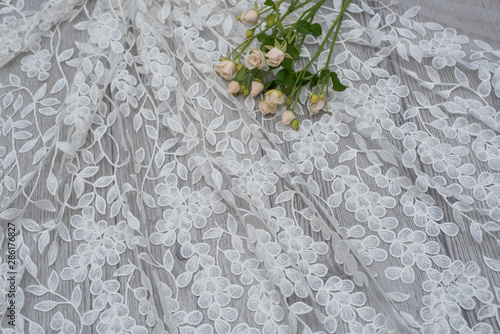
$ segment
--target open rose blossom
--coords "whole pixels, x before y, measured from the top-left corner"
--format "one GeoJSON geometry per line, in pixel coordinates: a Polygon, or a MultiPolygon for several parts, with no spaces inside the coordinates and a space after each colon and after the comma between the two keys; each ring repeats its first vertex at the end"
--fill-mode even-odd
{"type": "Polygon", "coordinates": [[[285,100],[285,96],[281,91],[274,89],[272,89],[265,94],[266,96],[265,98],[267,103],[277,106],[281,105],[285,100]]]}
{"type": "Polygon", "coordinates": [[[259,104],[259,109],[262,113],[264,115],[271,113],[272,114],[276,113],[277,107],[274,105],[270,104],[264,100],[261,100],[259,104]]]}
{"type": "Polygon", "coordinates": [[[256,68],[262,69],[264,67],[265,63],[265,53],[260,50],[256,49],[252,49],[251,52],[244,57],[245,65],[249,70],[256,68]]]}
{"type": "Polygon", "coordinates": [[[240,86],[238,82],[234,81],[231,81],[228,87],[228,92],[231,94],[235,94],[239,93],[241,87],[240,86]]]}
{"type": "Polygon", "coordinates": [[[323,109],[326,103],[326,101],[325,97],[320,95],[316,102],[311,102],[309,107],[309,111],[313,114],[317,114],[319,111],[323,109]]]}
{"type": "Polygon", "coordinates": [[[284,60],[285,56],[284,52],[278,48],[274,47],[270,51],[266,53],[267,61],[268,66],[275,67],[279,66],[283,60],[284,60]]]}
{"type": "Polygon", "coordinates": [[[229,60],[223,60],[214,66],[216,71],[223,79],[228,80],[233,80],[237,72],[235,63],[233,61],[229,60]]]}
{"type": "Polygon", "coordinates": [[[295,116],[293,112],[287,110],[283,112],[282,117],[282,124],[284,124],[286,125],[291,123],[295,118],[295,116]]]}
{"type": "Polygon", "coordinates": [[[253,10],[248,10],[244,11],[241,15],[241,22],[246,23],[253,25],[257,23],[259,16],[259,15],[256,11],[252,9],[253,10]]]}
{"type": "Polygon", "coordinates": [[[253,81],[251,85],[251,89],[250,94],[251,97],[255,97],[260,93],[263,91],[264,87],[263,83],[262,83],[258,81],[253,81]]]}

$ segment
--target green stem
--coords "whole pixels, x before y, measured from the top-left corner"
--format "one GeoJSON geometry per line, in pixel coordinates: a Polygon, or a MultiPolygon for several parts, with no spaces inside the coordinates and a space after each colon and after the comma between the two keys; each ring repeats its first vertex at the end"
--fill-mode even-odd
{"type": "Polygon", "coordinates": [[[267,74],[271,71],[270,67],[263,75],[261,75],[260,79],[263,80],[267,74]]]}
{"type": "MultiPolygon", "coordinates": [[[[266,20],[262,20],[258,25],[251,29],[254,29],[254,35],[251,37],[246,41],[245,41],[234,49],[228,56],[227,58],[229,58],[233,55],[235,51],[239,49],[240,47],[245,46],[241,51],[237,58],[239,61],[239,56],[241,56],[241,54],[246,48],[253,40],[257,34],[256,35],[255,30],[266,20]]],[[[267,28],[262,31],[266,31],[270,28],[267,28]]]]}
{"type": "Polygon", "coordinates": [[[248,43],[246,42],[244,42],[238,46],[229,54],[227,58],[231,58],[231,57],[234,53],[237,49],[238,51],[238,49],[248,43]]]}
{"type": "Polygon", "coordinates": [[[294,114],[295,114],[294,110],[298,102],[298,99],[301,91],[301,87],[299,87],[299,89],[296,93],[294,104],[291,110],[290,111],[294,114]]]}
{"type": "MultiPolygon", "coordinates": [[[[320,95],[323,95],[324,90],[326,85],[327,85],[329,78],[327,75],[326,77],[322,79],[322,83],[321,88],[320,95]]],[[[328,88],[327,90],[327,96],[328,94],[328,88]]]]}
{"type": "Polygon", "coordinates": [[[267,7],[269,8],[263,8],[262,11],[258,11],[259,16],[262,16],[260,15],[264,14],[269,11],[272,10],[272,7],[267,7]]]}
{"type": "MultiPolygon", "coordinates": [[[[301,0],[294,0],[287,11],[284,15],[280,17],[278,16],[275,23],[274,28],[278,27],[285,34],[284,26],[283,28],[282,22],[289,14],[311,2],[313,0],[308,0],[302,3],[298,6],[294,6],[301,0]]],[[[238,46],[231,52],[227,58],[231,58],[231,57],[238,49],[242,48],[237,57],[238,61],[241,54],[245,51],[248,46],[255,38],[256,34],[246,41],[238,46]]],[[[267,20],[262,20],[257,26],[252,29],[256,29],[267,20]]],[[[277,8],[286,0],[281,0],[276,4],[277,8]]],[[[261,14],[263,14],[273,8],[269,7],[264,10],[261,14]]],[[[271,27],[266,27],[262,32],[268,31],[271,27]]],[[[321,0],[320,3],[322,3],[326,0],[321,0]]],[[[317,6],[318,4],[314,5],[317,6]]]]}
{"type": "Polygon", "coordinates": [[[283,34],[287,33],[286,32],[285,29],[282,24],[281,20],[278,19],[275,24],[276,24],[276,25],[283,34]]]}
{"type": "MultiPolygon", "coordinates": [[[[347,0],[345,6],[342,7],[340,12],[329,30],[315,55],[311,59],[300,73],[297,78],[295,84],[296,85],[300,81],[307,70],[317,58],[321,53],[323,50],[323,48],[328,41],[329,36],[330,36],[337,24],[337,22],[340,27],[341,23],[341,19],[345,11],[351,0],[347,0]]],[[[293,94],[297,89],[302,86],[297,86],[292,93],[293,94]]],[[[334,40],[333,43],[335,42],[334,40]]]]}
{"type": "Polygon", "coordinates": [[[308,19],[314,18],[314,16],[319,9],[325,1],[326,0],[322,0],[308,10],[303,13],[301,17],[297,22],[301,20],[301,19],[306,20],[310,20],[308,19]],[[304,17],[302,19],[302,16],[306,13],[309,13],[304,17]]]}
{"type": "MultiPolygon", "coordinates": [[[[311,2],[310,0],[308,1],[306,1],[299,5],[300,6],[294,7],[292,11],[294,11],[304,6],[310,2],[311,2]]],[[[322,0],[320,2],[322,3],[326,0],[322,0]]]]}
{"type": "MultiPolygon", "coordinates": [[[[286,13],[282,16],[281,21],[284,19],[290,14],[294,11],[306,5],[312,1],[313,0],[309,0],[305,1],[298,6],[294,6],[300,1],[298,0],[294,2],[293,1],[286,13]]],[[[323,2],[326,0],[320,0],[323,2]]]]}
{"type": "MultiPolygon", "coordinates": [[[[343,17],[344,12],[341,12],[339,15],[340,19],[336,30],[334,34],[333,40],[330,49],[326,63],[325,68],[328,68],[329,66],[336,40],[341,26],[341,24],[343,17]]],[[[350,0],[347,0],[347,5],[349,4],[350,0]]],[[[345,0],[343,0],[342,4],[344,4],[345,0]]]]}

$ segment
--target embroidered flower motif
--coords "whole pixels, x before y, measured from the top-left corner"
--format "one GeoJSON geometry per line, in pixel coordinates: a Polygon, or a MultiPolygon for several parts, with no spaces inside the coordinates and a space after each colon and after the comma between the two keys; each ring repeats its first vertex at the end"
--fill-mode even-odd
{"type": "Polygon", "coordinates": [[[88,243],[81,244],[77,251],[77,255],[71,256],[68,262],[71,266],[76,267],[86,266],[90,264],[102,266],[107,262],[111,265],[116,265],[120,259],[120,255],[125,251],[127,247],[125,243],[126,239],[127,227],[125,220],[116,225],[108,226],[108,223],[102,220],[96,223],[92,220],[85,219],[79,215],[74,215],[71,220],[71,224],[76,228],[74,234],[75,240],[84,240],[88,243]]]}
{"type": "Polygon", "coordinates": [[[157,46],[150,48],[144,47],[140,52],[141,57],[144,61],[144,69],[152,73],[151,85],[156,88],[157,88],[163,85],[167,85],[171,87],[177,85],[177,80],[171,76],[173,72],[172,67],[168,64],[170,64],[170,59],[165,53],[161,53],[157,46]]]}
{"type": "Polygon", "coordinates": [[[372,323],[370,323],[363,325],[359,322],[355,321],[349,323],[349,327],[350,333],[363,334],[369,334],[376,333],[386,325],[385,321],[380,320],[372,323]]]}
{"type": "Polygon", "coordinates": [[[238,172],[235,174],[240,177],[233,180],[235,187],[239,189],[244,194],[250,195],[253,198],[259,199],[264,195],[268,196],[274,194],[276,190],[275,184],[278,182],[279,178],[274,172],[269,156],[264,156],[261,160],[253,163],[248,159],[244,159],[238,167],[238,172]]]}
{"type": "Polygon", "coordinates": [[[322,171],[328,168],[328,163],[325,158],[326,153],[330,154],[334,154],[338,152],[338,144],[341,135],[343,137],[349,135],[349,129],[346,124],[342,122],[342,117],[339,112],[335,112],[331,115],[323,115],[321,119],[313,124],[310,120],[304,120],[301,125],[298,131],[292,129],[280,123],[276,125],[277,130],[283,132],[283,139],[294,142],[293,147],[294,152],[290,154],[290,159],[293,163],[297,164],[303,173],[308,174],[312,173],[314,167],[320,170],[322,171]],[[314,166],[311,160],[312,158],[314,162],[314,166]]]}
{"type": "Polygon", "coordinates": [[[147,333],[147,329],[142,326],[137,326],[135,319],[129,316],[130,310],[123,302],[123,296],[119,294],[114,294],[109,296],[109,305],[100,315],[96,328],[97,333],[101,334],[108,333],[119,333],[130,332],[143,334],[147,333]]]}
{"type": "Polygon", "coordinates": [[[3,58],[7,56],[10,51],[16,52],[21,50],[22,46],[23,38],[21,37],[25,32],[27,28],[26,25],[18,24],[17,18],[14,16],[3,16],[3,21],[0,25],[0,57],[3,58]]]}
{"type": "Polygon", "coordinates": [[[349,280],[343,280],[335,276],[329,278],[320,288],[316,296],[316,300],[320,305],[325,307],[326,314],[327,318],[325,322],[325,325],[328,331],[333,333],[337,327],[337,318],[340,314],[342,321],[348,323],[354,321],[356,317],[356,311],[366,303],[366,296],[360,292],[351,293],[354,289],[354,283],[349,280]]]}
{"type": "Polygon", "coordinates": [[[107,12],[101,15],[101,9],[96,9],[94,16],[97,21],[91,24],[88,31],[91,37],[91,41],[96,44],[102,49],[106,49],[114,42],[118,42],[122,37],[122,32],[118,29],[119,23],[117,19],[111,15],[111,13],[107,12]]]}
{"type": "Polygon", "coordinates": [[[191,238],[190,230],[194,227],[201,230],[206,224],[208,218],[212,216],[213,212],[220,214],[226,210],[225,206],[221,201],[222,197],[216,192],[212,192],[207,186],[198,191],[193,191],[187,187],[179,189],[175,186],[177,182],[177,178],[174,174],[167,178],[167,183],[160,183],[155,188],[155,192],[159,195],[158,204],[161,206],[167,206],[171,207],[163,212],[163,219],[157,222],[156,227],[157,232],[151,234],[151,243],[156,244],[164,243],[167,247],[173,245],[177,236],[177,241],[181,244],[186,244],[190,242],[191,238]]]}
{"type": "Polygon", "coordinates": [[[38,51],[31,55],[26,56],[21,60],[22,66],[21,68],[23,72],[26,72],[28,77],[31,78],[37,77],[41,81],[46,80],[49,76],[48,72],[51,67],[50,61],[52,56],[46,48],[42,50],[38,51]]]}
{"type": "Polygon", "coordinates": [[[420,144],[418,145],[417,152],[419,155],[422,163],[431,165],[436,172],[441,173],[446,171],[450,166],[457,167],[461,165],[462,161],[461,157],[467,156],[469,152],[468,148],[461,146],[453,147],[447,143],[441,143],[439,139],[432,137],[425,133],[424,135],[419,137],[420,144]]]}
{"type": "Polygon", "coordinates": [[[276,319],[281,320],[283,319],[284,311],[280,305],[280,300],[279,293],[275,290],[274,290],[270,281],[267,281],[259,285],[254,285],[249,289],[248,294],[247,306],[250,311],[254,312],[254,321],[259,325],[263,325],[269,327],[274,327],[275,325],[276,319]]]}
{"type": "Polygon", "coordinates": [[[452,329],[456,331],[461,331],[469,326],[467,322],[463,317],[462,308],[466,310],[473,310],[476,306],[476,299],[482,303],[490,303],[494,298],[493,294],[488,290],[490,285],[488,280],[480,275],[480,267],[474,262],[469,262],[465,264],[458,260],[451,263],[450,267],[442,272],[442,273],[432,268],[427,271],[428,280],[422,283],[424,290],[431,293],[421,298],[425,307],[421,310],[420,314],[424,322],[422,329],[422,333],[449,333],[452,329]]]}
{"type": "Polygon", "coordinates": [[[462,35],[457,35],[456,30],[451,28],[447,28],[442,31],[434,32],[434,37],[430,41],[424,40],[420,41],[420,47],[424,52],[424,56],[430,56],[434,57],[432,61],[433,66],[438,69],[442,69],[446,66],[454,66],[457,60],[465,58],[466,54],[462,50],[462,45],[467,44],[469,41],[467,37],[462,35]]]}
{"type": "Polygon", "coordinates": [[[489,167],[496,171],[500,170],[500,152],[499,148],[490,142],[491,138],[491,133],[484,131],[479,138],[475,140],[472,146],[472,150],[474,151],[476,156],[479,160],[487,163],[489,167]]]}
{"type": "MultiPolygon", "coordinates": [[[[78,130],[80,130],[82,133],[87,132],[87,126],[90,126],[92,120],[91,115],[91,111],[90,87],[85,81],[85,77],[83,72],[78,72],[75,76],[73,91],[67,96],[66,101],[68,104],[67,115],[64,119],[64,123],[67,125],[71,125],[75,124],[78,130]]],[[[80,139],[84,141],[84,136],[80,139]]]]}
{"type": "Polygon", "coordinates": [[[116,76],[111,83],[111,89],[113,90],[117,89],[117,93],[115,94],[115,98],[120,101],[125,101],[133,107],[134,105],[137,106],[136,94],[136,90],[137,80],[134,76],[130,75],[129,71],[125,68],[127,63],[121,63],[117,72],[116,76]]]}
{"type": "Polygon", "coordinates": [[[210,320],[218,322],[220,327],[229,331],[231,327],[228,322],[234,322],[238,316],[238,310],[228,306],[232,299],[240,298],[243,294],[243,287],[236,285],[232,285],[228,279],[222,276],[222,272],[220,268],[215,266],[208,266],[194,275],[194,281],[191,290],[194,295],[198,297],[198,304],[200,308],[207,309],[207,315],[210,320]]]}
{"type": "Polygon", "coordinates": [[[358,127],[363,128],[382,128],[386,130],[392,130],[395,126],[394,121],[390,118],[390,113],[395,114],[400,112],[400,98],[408,95],[409,91],[407,87],[400,84],[400,79],[396,76],[392,76],[387,79],[379,79],[376,85],[369,86],[365,84],[360,85],[359,90],[351,89],[348,92],[349,96],[346,98],[345,102],[348,107],[356,108],[356,112],[360,114],[361,117],[357,119],[358,127]]]}

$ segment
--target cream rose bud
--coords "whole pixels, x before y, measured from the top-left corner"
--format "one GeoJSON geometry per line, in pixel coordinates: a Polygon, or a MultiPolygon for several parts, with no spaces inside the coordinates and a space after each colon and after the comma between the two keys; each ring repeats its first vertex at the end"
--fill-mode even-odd
{"type": "Polygon", "coordinates": [[[223,79],[228,80],[233,80],[237,72],[235,63],[233,61],[227,60],[223,60],[214,66],[216,71],[223,79]]]}
{"type": "Polygon", "coordinates": [[[252,9],[253,10],[248,10],[244,11],[241,15],[241,22],[246,23],[253,25],[257,23],[259,16],[259,15],[256,11],[252,9]]]}
{"type": "Polygon", "coordinates": [[[235,94],[239,93],[241,87],[240,87],[239,83],[235,81],[231,81],[228,87],[228,92],[231,94],[235,94]]]}
{"type": "Polygon", "coordinates": [[[268,52],[266,53],[267,61],[268,66],[275,67],[279,66],[283,60],[284,60],[285,56],[284,52],[277,48],[273,48],[268,52]]]}
{"type": "Polygon", "coordinates": [[[253,81],[251,85],[251,89],[250,94],[251,97],[255,97],[260,93],[263,91],[264,87],[263,83],[262,83],[258,81],[253,81]]]}
{"type": "Polygon", "coordinates": [[[285,95],[280,91],[274,89],[269,91],[265,94],[266,96],[266,100],[269,104],[273,104],[277,106],[281,105],[284,101],[285,99],[285,95]]]}
{"type": "Polygon", "coordinates": [[[263,115],[271,113],[272,114],[276,113],[276,111],[277,107],[271,104],[270,104],[264,100],[260,100],[262,101],[259,104],[259,110],[261,111],[263,115]]]}
{"type": "Polygon", "coordinates": [[[250,70],[257,68],[261,69],[264,67],[265,63],[265,53],[260,50],[256,49],[252,49],[251,52],[244,57],[245,62],[245,66],[250,70]]]}
{"type": "Polygon", "coordinates": [[[286,125],[291,123],[295,118],[295,116],[293,112],[286,110],[288,111],[284,111],[282,115],[282,124],[284,124],[286,125]]]}
{"type": "Polygon", "coordinates": [[[322,96],[321,95],[316,103],[311,103],[309,107],[309,111],[313,114],[317,114],[319,111],[323,109],[326,103],[326,101],[324,97],[322,96]]]}

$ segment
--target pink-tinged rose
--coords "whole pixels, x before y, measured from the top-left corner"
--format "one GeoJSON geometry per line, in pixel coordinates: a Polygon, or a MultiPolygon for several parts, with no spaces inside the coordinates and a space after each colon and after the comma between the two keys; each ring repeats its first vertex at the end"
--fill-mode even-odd
{"type": "Polygon", "coordinates": [[[239,93],[241,87],[240,87],[239,83],[235,81],[231,81],[228,87],[228,92],[231,94],[235,94],[239,93]]]}
{"type": "Polygon", "coordinates": [[[266,96],[265,98],[267,103],[277,106],[281,105],[285,100],[285,96],[282,92],[275,89],[269,91],[265,94],[266,96]]]}
{"type": "Polygon", "coordinates": [[[313,114],[317,114],[319,111],[323,109],[326,103],[326,101],[324,97],[320,97],[317,102],[313,103],[311,103],[309,107],[309,111],[313,114]]]}
{"type": "Polygon", "coordinates": [[[275,67],[279,66],[284,59],[285,55],[283,51],[277,48],[273,48],[268,52],[266,53],[267,61],[268,66],[275,67]]]}
{"type": "Polygon", "coordinates": [[[237,72],[235,63],[233,61],[227,60],[223,60],[214,66],[216,71],[223,79],[228,80],[233,80],[237,72]]]}
{"type": "Polygon", "coordinates": [[[295,118],[295,116],[293,112],[286,110],[288,111],[284,111],[282,115],[282,124],[284,124],[286,125],[291,123],[295,118]]]}
{"type": "Polygon", "coordinates": [[[245,62],[245,66],[250,70],[257,68],[261,69],[264,67],[265,63],[265,53],[260,50],[256,49],[252,49],[251,52],[244,57],[245,62]]]}
{"type": "Polygon", "coordinates": [[[259,16],[259,15],[256,11],[252,9],[253,10],[248,10],[244,11],[241,15],[241,22],[246,23],[253,25],[257,23],[259,16]]]}
{"type": "Polygon", "coordinates": [[[260,93],[263,91],[264,87],[263,83],[262,83],[258,81],[253,81],[251,85],[251,90],[250,95],[251,97],[255,97],[260,93]]]}
{"type": "Polygon", "coordinates": [[[264,115],[271,113],[272,114],[276,113],[277,107],[274,105],[268,103],[264,100],[262,100],[259,104],[259,109],[262,113],[264,115]]]}

